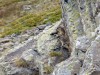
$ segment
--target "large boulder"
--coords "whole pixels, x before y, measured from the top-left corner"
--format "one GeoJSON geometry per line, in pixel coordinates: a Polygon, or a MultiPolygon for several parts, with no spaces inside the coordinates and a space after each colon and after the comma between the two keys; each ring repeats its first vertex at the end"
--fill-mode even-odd
{"type": "Polygon", "coordinates": [[[79,72],[81,66],[81,62],[76,58],[68,58],[70,59],[66,60],[55,66],[55,69],[52,75],[77,75],[79,72]]]}
{"type": "Polygon", "coordinates": [[[56,31],[58,27],[61,22],[58,22],[57,24],[53,26],[52,24],[51,26],[44,28],[46,29],[42,31],[44,32],[42,32],[34,38],[38,39],[37,40],[37,51],[38,49],[39,53],[43,54],[42,53],[48,54],[47,53],[56,48],[57,44],[59,47],[59,42],[56,36],[55,37],[50,34],[55,33],[56,35],[56,31]]]}
{"type": "MultiPolygon", "coordinates": [[[[70,47],[69,40],[69,38],[66,33],[67,33],[65,28],[64,27],[63,23],[62,25],[62,20],[59,21],[50,26],[48,26],[42,31],[44,32],[42,32],[33,38],[37,40],[37,44],[36,47],[37,45],[37,50],[40,54],[43,59],[41,60],[46,59],[44,57],[45,55],[47,59],[50,58],[51,58],[51,60],[52,60],[52,56],[53,57],[56,57],[54,61],[54,63],[56,64],[57,63],[62,61],[63,60],[67,59],[70,55],[71,52],[69,46],[68,48],[68,43],[70,47]]],[[[52,63],[53,61],[51,61],[52,63]]]]}

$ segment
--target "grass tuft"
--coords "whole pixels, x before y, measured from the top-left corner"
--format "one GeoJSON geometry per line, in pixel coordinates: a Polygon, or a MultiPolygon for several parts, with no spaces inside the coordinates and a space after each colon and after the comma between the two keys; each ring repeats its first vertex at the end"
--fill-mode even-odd
{"type": "Polygon", "coordinates": [[[14,61],[14,64],[18,67],[25,67],[23,68],[29,67],[29,65],[24,59],[20,58],[16,58],[14,61]]]}
{"type": "Polygon", "coordinates": [[[52,73],[53,69],[53,67],[51,66],[46,66],[45,68],[44,66],[45,73],[48,74],[52,73]]]}
{"type": "Polygon", "coordinates": [[[49,55],[52,57],[61,56],[62,56],[62,53],[61,52],[52,51],[52,53],[51,51],[49,55]]]}

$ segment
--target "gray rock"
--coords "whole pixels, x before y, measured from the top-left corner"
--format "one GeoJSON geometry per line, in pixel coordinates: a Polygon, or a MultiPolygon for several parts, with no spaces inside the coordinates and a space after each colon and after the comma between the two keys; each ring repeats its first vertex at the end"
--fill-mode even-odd
{"type": "MultiPolygon", "coordinates": [[[[15,68],[15,69],[10,71],[7,75],[32,75],[32,71],[29,70],[25,68],[15,68]]],[[[34,75],[34,74],[33,73],[33,75],[34,75]]]]}
{"type": "Polygon", "coordinates": [[[7,42],[9,43],[4,43],[0,45],[4,48],[10,48],[15,44],[12,42],[7,42]]]}
{"type": "Polygon", "coordinates": [[[87,75],[85,74],[92,75],[90,74],[94,75],[98,75],[99,72],[100,74],[100,41],[93,41],[89,49],[86,54],[86,55],[82,69],[80,73],[80,75],[87,75]],[[95,74],[96,71],[97,74],[95,74]]]}
{"type": "MultiPolygon", "coordinates": [[[[74,75],[96,75],[100,75],[100,35],[99,37],[100,33],[100,19],[99,21],[100,17],[100,1],[95,1],[97,0],[93,1],[81,0],[76,1],[70,0],[71,1],[67,0],[61,0],[62,8],[64,23],[66,25],[67,31],[69,36],[68,36],[72,45],[70,46],[72,46],[72,50],[71,57],[77,57],[81,62],[81,66],[83,67],[79,69],[79,74],[78,73],[78,72],[74,75]]],[[[57,75],[60,74],[58,70],[57,69],[56,67],[56,72],[55,72],[57,75]]],[[[62,70],[62,66],[61,69],[59,67],[58,69],[62,70]]],[[[68,61],[71,59],[66,60],[68,61]]]]}
{"type": "Polygon", "coordinates": [[[6,75],[5,68],[0,65],[0,75],[6,75]]]}
{"type": "MultiPolygon", "coordinates": [[[[36,27],[37,27],[39,30],[44,30],[44,29],[46,26],[50,26],[46,24],[45,25],[41,25],[36,27]]],[[[51,24],[50,25],[51,25],[51,24]]]]}
{"type": "Polygon", "coordinates": [[[56,32],[56,30],[59,25],[59,23],[62,23],[60,22],[58,23],[54,26],[50,26],[47,30],[47,28],[42,31],[44,32],[42,32],[34,38],[38,39],[37,40],[37,49],[39,53],[44,54],[45,53],[46,54],[52,50],[55,49],[56,46],[59,45],[58,39],[54,37],[51,35],[49,34],[56,32]]]}
{"type": "Polygon", "coordinates": [[[3,43],[7,43],[11,41],[11,39],[7,38],[0,38],[0,44],[3,43]]]}
{"type": "Polygon", "coordinates": [[[59,69],[58,70],[58,71],[52,74],[55,75],[71,75],[70,69],[69,71],[66,67],[64,67],[59,69]]]}
{"type": "Polygon", "coordinates": [[[0,51],[3,51],[4,49],[5,48],[0,48],[0,51]]]}
{"type": "Polygon", "coordinates": [[[10,61],[15,57],[20,57],[24,51],[28,50],[35,47],[34,43],[35,45],[35,41],[33,37],[30,37],[29,39],[24,42],[26,43],[21,43],[10,50],[5,54],[7,55],[3,57],[5,57],[4,60],[6,60],[10,61]]]}
{"type": "Polygon", "coordinates": [[[22,56],[20,57],[27,61],[29,61],[33,60],[36,55],[34,51],[31,50],[33,49],[29,49],[29,50],[23,52],[22,56]],[[34,56],[34,54],[35,54],[35,55],[34,56]]]}
{"type": "Polygon", "coordinates": [[[34,30],[33,29],[34,35],[38,35],[40,32],[41,31],[37,28],[36,28],[34,30]]]}
{"type": "Polygon", "coordinates": [[[100,35],[100,24],[95,30],[95,34],[98,35],[100,35]]]}
{"type": "Polygon", "coordinates": [[[24,5],[23,8],[24,11],[27,11],[32,10],[32,5],[24,5]]]}
{"type": "Polygon", "coordinates": [[[100,41],[100,35],[98,35],[95,39],[96,41],[100,41]]]}
{"type": "Polygon", "coordinates": [[[90,41],[88,37],[84,36],[80,36],[82,37],[78,37],[76,41],[76,49],[81,50],[86,52],[90,45],[90,41]]]}
{"type": "Polygon", "coordinates": [[[81,66],[81,62],[76,58],[71,58],[69,59],[64,61],[56,65],[54,71],[52,75],[77,75],[79,72],[81,66]]]}
{"type": "Polygon", "coordinates": [[[74,53],[76,53],[76,55],[80,60],[84,60],[85,56],[85,54],[87,50],[91,44],[90,39],[85,36],[80,36],[82,37],[78,37],[76,41],[76,48],[74,53]]]}

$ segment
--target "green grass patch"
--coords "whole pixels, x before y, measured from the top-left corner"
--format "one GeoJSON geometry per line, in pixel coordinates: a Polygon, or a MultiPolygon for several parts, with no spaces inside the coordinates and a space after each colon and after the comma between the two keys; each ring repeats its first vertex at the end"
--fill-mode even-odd
{"type": "Polygon", "coordinates": [[[52,52],[51,51],[49,55],[52,57],[61,56],[62,56],[62,53],[61,52],[53,51],[52,52]]]}
{"type": "Polygon", "coordinates": [[[0,37],[5,37],[6,35],[10,35],[14,33],[19,34],[24,31],[38,25],[45,24],[49,22],[52,22],[53,23],[59,20],[60,20],[61,16],[61,11],[60,6],[58,6],[56,7],[51,9],[47,11],[44,11],[33,14],[28,14],[14,21],[7,26],[0,27],[5,29],[4,30],[4,31],[0,33],[1,34],[0,37]]]}

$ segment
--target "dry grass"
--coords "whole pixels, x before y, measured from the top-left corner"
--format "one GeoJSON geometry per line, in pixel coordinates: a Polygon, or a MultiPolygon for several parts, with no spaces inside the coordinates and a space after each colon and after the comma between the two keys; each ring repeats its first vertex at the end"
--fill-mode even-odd
{"type": "Polygon", "coordinates": [[[28,67],[29,67],[29,65],[24,59],[20,58],[16,58],[14,61],[14,64],[18,67],[25,67],[23,68],[28,67]]]}
{"type": "Polygon", "coordinates": [[[48,74],[52,73],[53,69],[53,67],[51,66],[47,66],[43,68],[45,69],[44,70],[46,74],[48,74]]]}

